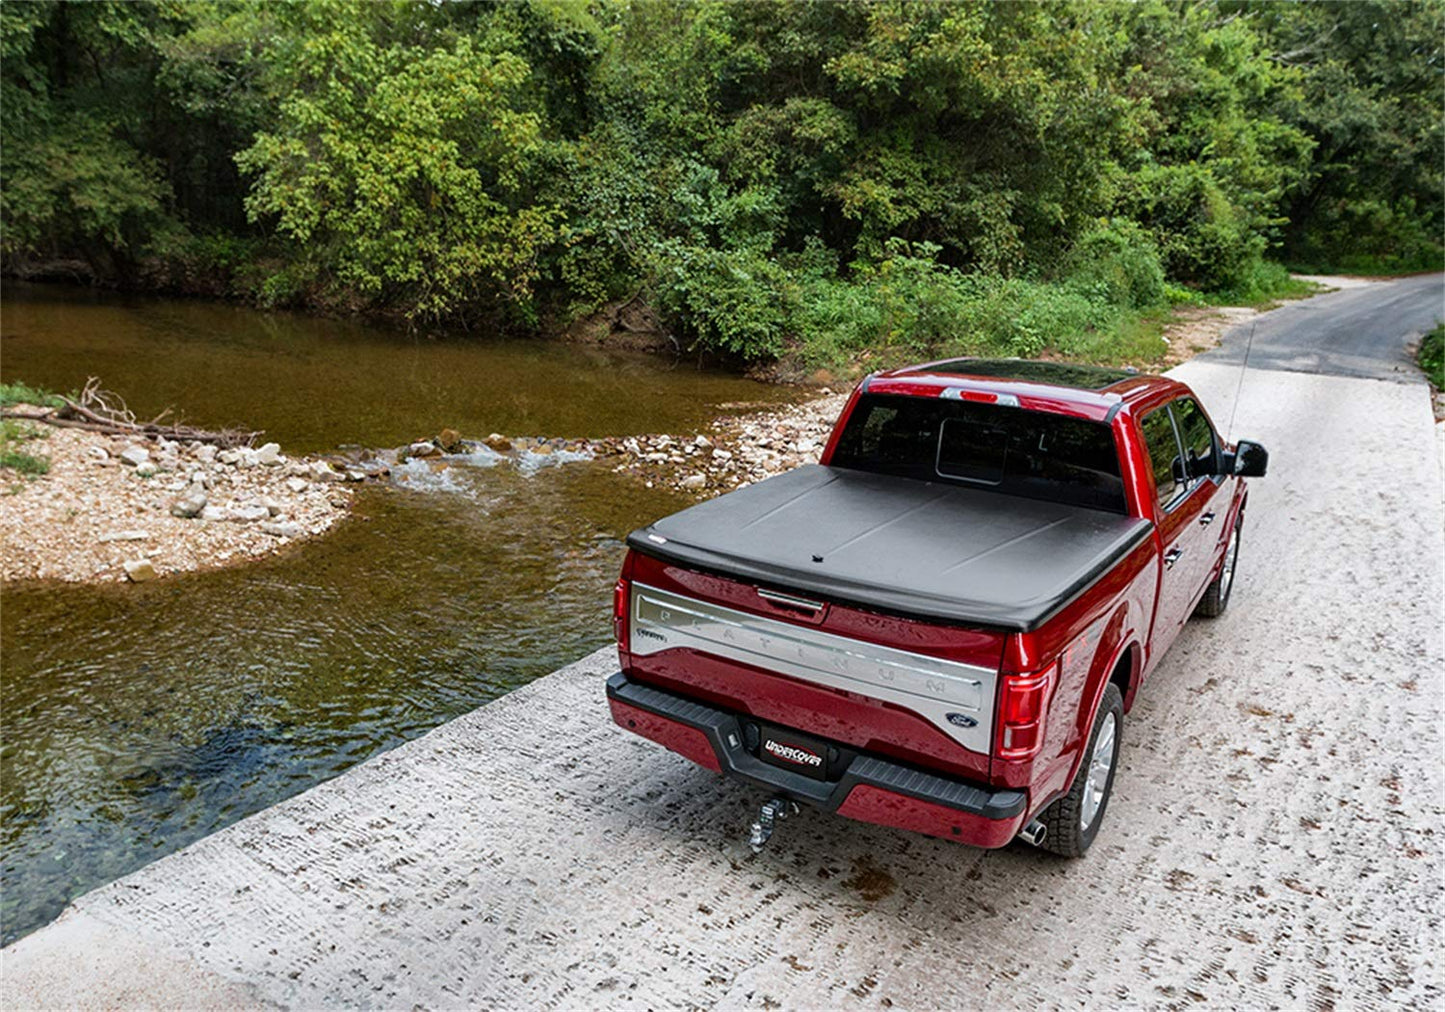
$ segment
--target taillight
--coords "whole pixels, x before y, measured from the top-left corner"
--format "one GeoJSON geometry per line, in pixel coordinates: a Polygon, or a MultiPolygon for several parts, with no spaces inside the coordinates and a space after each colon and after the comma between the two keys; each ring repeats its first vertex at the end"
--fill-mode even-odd
{"type": "Polygon", "coordinates": [[[1031,758],[1038,752],[1042,743],[1043,721],[1048,696],[1057,664],[1043,671],[1026,675],[1006,675],[1002,678],[999,710],[998,753],[1000,758],[1015,760],[1031,758]]]}
{"type": "Polygon", "coordinates": [[[630,585],[628,580],[619,578],[614,589],[613,612],[614,635],[620,650],[625,652],[629,650],[628,637],[628,612],[630,601],[630,585]]]}

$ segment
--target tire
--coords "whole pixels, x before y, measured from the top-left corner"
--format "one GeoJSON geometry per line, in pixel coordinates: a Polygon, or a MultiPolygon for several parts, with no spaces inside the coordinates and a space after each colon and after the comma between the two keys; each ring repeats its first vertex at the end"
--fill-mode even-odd
{"type": "Polygon", "coordinates": [[[1040,848],[1070,859],[1081,857],[1093,842],[1104,819],[1117,766],[1122,735],[1123,699],[1119,687],[1111,682],[1105,689],[1088,741],[1085,757],[1067,794],[1050,805],[1039,818],[1047,829],[1040,848]],[[1101,769],[1097,752],[1102,745],[1109,750],[1107,769],[1101,769]],[[1096,782],[1102,774],[1102,787],[1096,782]]]}
{"type": "Polygon", "coordinates": [[[1209,618],[1217,617],[1223,614],[1228,604],[1237,568],[1240,534],[1244,517],[1242,511],[1237,518],[1224,554],[1224,561],[1219,574],[1208,587],[1195,609],[1195,614],[1209,618]]]}

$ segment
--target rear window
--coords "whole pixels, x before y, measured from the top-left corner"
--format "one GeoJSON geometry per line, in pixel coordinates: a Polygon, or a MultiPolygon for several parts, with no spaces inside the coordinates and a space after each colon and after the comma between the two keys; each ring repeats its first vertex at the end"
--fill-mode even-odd
{"type": "Polygon", "coordinates": [[[1113,432],[1103,423],[997,405],[912,396],[864,394],[850,416],[831,462],[834,466],[933,481],[940,481],[1012,495],[1126,513],[1126,504],[1113,432]]]}

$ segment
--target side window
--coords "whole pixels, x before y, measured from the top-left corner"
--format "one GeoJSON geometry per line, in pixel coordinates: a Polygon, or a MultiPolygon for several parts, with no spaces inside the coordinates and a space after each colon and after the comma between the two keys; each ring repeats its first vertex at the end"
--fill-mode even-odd
{"type": "MultiPolygon", "coordinates": [[[[1191,465],[1202,463],[1205,471],[1213,471],[1217,444],[1214,431],[1206,415],[1193,399],[1185,397],[1173,402],[1172,409],[1186,456],[1191,465]]],[[[1199,474],[1201,469],[1195,468],[1192,473],[1199,474]]]]}
{"type": "Polygon", "coordinates": [[[1142,433],[1148,450],[1160,505],[1167,507],[1173,503],[1183,488],[1180,479],[1180,452],[1178,439],[1167,407],[1162,407],[1143,417],[1140,423],[1142,433]]]}

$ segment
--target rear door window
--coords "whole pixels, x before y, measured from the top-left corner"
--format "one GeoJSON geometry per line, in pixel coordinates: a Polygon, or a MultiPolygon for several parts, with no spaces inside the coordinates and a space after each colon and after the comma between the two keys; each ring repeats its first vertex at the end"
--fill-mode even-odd
{"type": "Polygon", "coordinates": [[[1180,446],[1173,422],[1167,406],[1157,409],[1142,418],[1140,425],[1150,458],[1159,505],[1167,509],[1178,501],[1185,489],[1180,446]]]}

